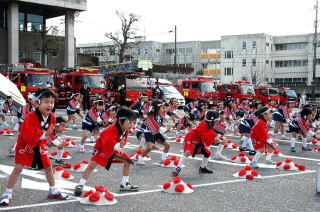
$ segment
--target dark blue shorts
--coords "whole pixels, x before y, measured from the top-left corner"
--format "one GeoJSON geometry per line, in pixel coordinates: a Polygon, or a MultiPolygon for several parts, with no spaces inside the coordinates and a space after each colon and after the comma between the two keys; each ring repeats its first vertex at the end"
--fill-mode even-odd
{"type": "Polygon", "coordinates": [[[76,114],[80,113],[79,109],[75,110],[77,111],[72,111],[67,109],[67,115],[69,115],[67,116],[76,114]]]}
{"type": "Polygon", "coordinates": [[[156,141],[162,143],[165,141],[165,138],[159,133],[155,135],[154,135],[150,132],[144,132],[144,135],[146,142],[150,142],[154,144],[155,144],[156,141]]]}
{"type": "Polygon", "coordinates": [[[247,126],[243,124],[240,124],[238,128],[240,134],[245,133],[251,133],[251,128],[250,128],[247,126]]]}
{"type": "Polygon", "coordinates": [[[273,115],[273,119],[274,121],[278,121],[284,123],[287,121],[285,120],[287,119],[283,118],[284,117],[276,113],[274,114],[273,115]]]}
{"type": "Polygon", "coordinates": [[[293,133],[294,132],[298,134],[300,132],[300,128],[296,128],[291,125],[289,125],[289,133],[293,133]]]}
{"type": "Polygon", "coordinates": [[[82,122],[82,130],[87,130],[92,133],[92,131],[97,128],[99,128],[93,124],[94,125],[90,125],[84,122],[82,122]]]}

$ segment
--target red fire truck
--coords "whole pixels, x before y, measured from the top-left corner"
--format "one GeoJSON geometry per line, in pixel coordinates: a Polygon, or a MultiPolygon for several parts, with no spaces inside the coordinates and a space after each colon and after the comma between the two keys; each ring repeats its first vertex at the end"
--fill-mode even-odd
{"type": "Polygon", "coordinates": [[[297,95],[295,91],[289,88],[280,88],[280,93],[279,91],[280,97],[280,104],[285,104],[288,98],[289,99],[295,99],[296,104],[298,104],[298,99],[297,95]]]}
{"type": "Polygon", "coordinates": [[[252,99],[256,97],[254,87],[250,82],[246,81],[235,81],[237,82],[233,82],[225,84],[219,85],[217,87],[217,91],[218,89],[220,99],[223,99],[229,96],[230,96],[237,99],[242,100],[242,98],[245,98],[252,99]]]}
{"type": "Polygon", "coordinates": [[[219,95],[216,90],[216,83],[214,79],[212,78],[203,77],[199,77],[196,79],[192,79],[190,78],[182,81],[178,88],[181,94],[184,96],[186,103],[190,102],[191,100],[196,98],[200,96],[200,93],[202,93],[203,97],[208,99],[208,104],[213,104],[217,102],[218,100],[219,95]]]}
{"type": "Polygon", "coordinates": [[[9,69],[5,72],[2,74],[8,77],[15,84],[22,94],[25,99],[27,99],[27,97],[28,93],[32,92],[36,92],[38,89],[43,88],[48,88],[51,90],[56,91],[55,85],[54,82],[54,73],[49,71],[49,69],[39,68],[34,68],[32,64],[23,64],[25,65],[20,65],[14,66],[9,69]]]}
{"type": "Polygon", "coordinates": [[[279,89],[274,87],[268,86],[261,86],[256,88],[255,87],[256,98],[263,102],[265,104],[267,104],[270,99],[271,99],[277,102],[278,103],[280,103],[280,100],[279,89]]]}
{"type": "Polygon", "coordinates": [[[96,97],[100,96],[103,97],[108,94],[107,93],[106,82],[104,76],[101,74],[99,69],[95,68],[79,68],[75,69],[65,69],[56,74],[55,80],[57,85],[58,90],[60,88],[62,84],[67,85],[65,84],[70,83],[72,88],[72,92],[79,93],[82,86],[84,82],[87,82],[90,89],[91,95],[91,99],[90,97],[91,103],[96,97]]]}

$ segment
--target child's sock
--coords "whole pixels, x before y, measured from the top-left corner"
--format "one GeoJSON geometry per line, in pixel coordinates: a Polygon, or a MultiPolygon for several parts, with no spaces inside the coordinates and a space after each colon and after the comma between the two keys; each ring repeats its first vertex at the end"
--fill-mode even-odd
{"type": "Polygon", "coordinates": [[[4,193],[7,194],[12,194],[13,189],[9,189],[7,187],[4,193]]]}
{"type": "Polygon", "coordinates": [[[247,139],[249,147],[252,152],[254,149],[253,145],[252,140],[251,138],[248,138],[248,141],[247,139]]]}
{"type": "Polygon", "coordinates": [[[79,182],[79,185],[85,185],[86,181],[84,178],[81,178],[79,182]]]}
{"type": "Polygon", "coordinates": [[[200,166],[201,168],[205,168],[207,166],[208,162],[208,158],[204,157],[200,166]]]}
{"type": "Polygon", "coordinates": [[[121,185],[122,183],[122,185],[126,185],[127,182],[128,184],[129,180],[129,176],[123,176],[122,179],[121,185]]]}
{"type": "Polygon", "coordinates": [[[292,137],[291,140],[291,148],[295,147],[296,139],[297,138],[292,137]]]}
{"type": "Polygon", "coordinates": [[[262,155],[259,151],[257,151],[253,158],[254,159],[252,160],[257,162],[260,158],[262,155]]]}
{"type": "Polygon", "coordinates": [[[302,146],[305,147],[308,145],[306,143],[307,139],[306,137],[302,137],[302,146]]]}
{"type": "Polygon", "coordinates": [[[221,154],[222,150],[224,149],[224,145],[220,144],[219,143],[216,154],[221,154]]]}
{"type": "Polygon", "coordinates": [[[249,138],[245,136],[243,136],[243,140],[242,138],[243,142],[241,146],[241,148],[245,148],[247,146],[248,140],[249,138]]]}
{"type": "Polygon", "coordinates": [[[57,158],[57,160],[61,160],[62,159],[63,151],[62,149],[58,149],[57,154],[56,160],[57,158]]]}
{"type": "Polygon", "coordinates": [[[273,153],[271,153],[267,152],[266,159],[267,160],[271,160],[272,156],[273,156],[273,153]]]}
{"type": "Polygon", "coordinates": [[[181,167],[180,168],[185,164],[187,157],[186,158],[183,154],[180,158],[180,161],[177,167],[181,167]]]}
{"type": "Polygon", "coordinates": [[[166,159],[168,154],[168,153],[163,152],[161,158],[162,161],[166,159]]]}

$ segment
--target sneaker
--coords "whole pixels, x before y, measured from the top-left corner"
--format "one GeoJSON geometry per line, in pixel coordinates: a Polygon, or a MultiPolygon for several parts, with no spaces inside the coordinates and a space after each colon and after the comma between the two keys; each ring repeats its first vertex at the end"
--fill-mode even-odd
{"type": "Polygon", "coordinates": [[[213,157],[213,159],[218,160],[225,160],[228,158],[226,156],[216,153],[215,153],[213,157]]]}
{"type": "Polygon", "coordinates": [[[256,151],[254,150],[250,150],[249,153],[249,155],[255,155],[256,153],[256,151]]]}
{"type": "Polygon", "coordinates": [[[253,168],[259,168],[257,162],[258,161],[252,161],[251,163],[250,161],[250,166],[253,168]]]}
{"type": "Polygon", "coordinates": [[[144,161],[140,161],[138,160],[136,164],[137,165],[141,166],[145,166],[145,162],[144,161]]]}
{"type": "Polygon", "coordinates": [[[77,196],[81,196],[83,192],[83,187],[85,186],[81,185],[77,185],[74,190],[74,195],[77,196]]]}
{"type": "Polygon", "coordinates": [[[65,161],[61,159],[59,160],[56,159],[54,165],[59,166],[59,165],[63,165],[65,162],[65,161]]]}
{"type": "Polygon", "coordinates": [[[14,157],[15,155],[15,150],[12,148],[10,148],[9,151],[9,155],[10,157],[14,157]]]}
{"type": "Polygon", "coordinates": [[[248,151],[250,150],[245,147],[239,147],[239,151],[242,151],[240,152],[244,151],[248,151]]]}
{"type": "Polygon", "coordinates": [[[181,170],[181,168],[180,167],[176,167],[172,172],[171,176],[174,177],[178,176],[181,170]]]}
{"type": "Polygon", "coordinates": [[[284,135],[285,136],[281,136],[281,139],[284,140],[289,140],[291,138],[288,138],[288,137],[284,135]]]}
{"type": "Polygon", "coordinates": [[[180,132],[177,131],[175,134],[175,137],[178,137],[180,133],[180,132]]]}
{"type": "Polygon", "coordinates": [[[311,147],[307,145],[308,146],[304,147],[302,145],[302,151],[312,151],[312,148],[311,147]]]}
{"type": "Polygon", "coordinates": [[[275,162],[270,159],[271,160],[265,160],[265,164],[270,165],[275,165],[277,163],[275,162]]]}
{"type": "Polygon", "coordinates": [[[137,186],[132,185],[132,184],[128,182],[124,185],[122,184],[120,184],[120,191],[138,191],[139,189],[139,187],[137,186]]]}
{"type": "Polygon", "coordinates": [[[5,193],[1,195],[0,204],[0,206],[8,206],[10,203],[12,199],[12,194],[9,194],[5,193]]]}
{"type": "Polygon", "coordinates": [[[295,147],[291,147],[291,152],[296,152],[295,147]]]}
{"type": "Polygon", "coordinates": [[[202,168],[201,166],[199,169],[199,173],[213,174],[213,171],[208,169],[207,167],[202,168]]]}
{"type": "Polygon", "coordinates": [[[79,147],[78,152],[83,153],[85,153],[85,151],[84,147],[79,147]]]}
{"type": "Polygon", "coordinates": [[[51,191],[49,191],[48,196],[48,198],[55,199],[64,200],[68,198],[68,195],[60,192],[60,191],[56,189],[53,191],[57,191],[54,193],[51,191]]]}

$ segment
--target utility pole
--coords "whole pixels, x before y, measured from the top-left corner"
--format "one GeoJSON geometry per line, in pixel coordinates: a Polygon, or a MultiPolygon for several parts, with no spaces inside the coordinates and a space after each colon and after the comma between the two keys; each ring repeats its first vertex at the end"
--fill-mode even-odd
{"type": "Polygon", "coordinates": [[[174,73],[176,73],[177,59],[177,27],[175,24],[175,30],[174,28],[175,36],[175,42],[174,47],[175,45],[174,50],[175,48],[174,53],[174,73]]]}
{"type": "Polygon", "coordinates": [[[313,42],[314,51],[313,60],[313,76],[312,83],[313,81],[312,88],[312,100],[315,101],[315,92],[316,78],[316,74],[317,56],[317,37],[318,19],[318,0],[316,2],[315,8],[314,6],[316,12],[316,16],[314,25],[315,29],[314,37],[313,42]]]}

